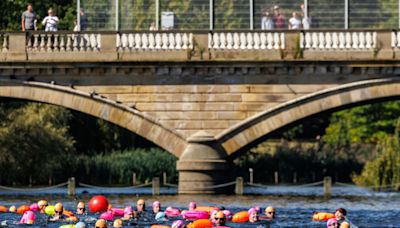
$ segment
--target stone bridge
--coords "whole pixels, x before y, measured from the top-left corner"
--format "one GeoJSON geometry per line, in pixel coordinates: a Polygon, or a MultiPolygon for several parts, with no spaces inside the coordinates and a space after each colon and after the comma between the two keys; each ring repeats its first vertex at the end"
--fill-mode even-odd
{"type": "Polygon", "coordinates": [[[58,105],[98,117],[123,127],[153,142],[178,157],[179,193],[214,193],[225,190],[208,188],[213,185],[231,181],[230,161],[267,138],[272,133],[312,116],[361,104],[397,98],[400,94],[399,61],[400,32],[384,30],[300,30],[296,31],[258,31],[166,32],[40,33],[0,33],[0,97],[8,97],[35,101],[58,105]]]}

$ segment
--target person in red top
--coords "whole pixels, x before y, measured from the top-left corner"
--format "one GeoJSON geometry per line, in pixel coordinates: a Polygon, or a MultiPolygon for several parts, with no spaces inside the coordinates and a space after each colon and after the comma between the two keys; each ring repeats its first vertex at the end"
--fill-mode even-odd
{"type": "Polygon", "coordinates": [[[277,5],[275,5],[274,8],[274,19],[273,17],[275,26],[276,29],[284,29],[286,28],[285,24],[285,20],[286,20],[284,15],[280,12],[280,7],[277,5]]]}

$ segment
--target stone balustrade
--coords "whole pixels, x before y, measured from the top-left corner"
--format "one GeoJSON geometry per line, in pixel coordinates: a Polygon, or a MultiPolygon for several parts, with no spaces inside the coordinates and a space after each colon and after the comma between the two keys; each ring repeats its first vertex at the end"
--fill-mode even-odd
{"type": "Polygon", "coordinates": [[[372,49],[376,47],[377,39],[377,33],[369,31],[352,31],[331,32],[327,31],[323,32],[304,31],[300,33],[300,47],[303,49],[326,50],[339,50],[337,49],[346,50],[353,49],[364,50],[368,50],[372,49]]]}
{"type": "Polygon", "coordinates": [[[325,60],[381,60],[396,59],[400,54],[400,33],[392,30],[288,30],[270,31],[251,30],[247,31],[192,31],[188,32],[180,31],[160,31],[96,32],[85,32],[81,33],[67,32],[58,32],[54,33],[46,32],[23,33],[19,32],[13,33],[0,32],[0,61],[7,61],[103,61],[228,61],[232,60],[251,61],[308,60],[312,61],[325,60]],[[168,55],[159,54],[167,51],[168,55]],[[97,55],[91,55],[94,51],[97,55]]]}
{"type": "Polygon", "coordinates": [[[255,50],[276,49],[276,50],[285,48],[285,34],[282,32],[221,32],[210,32],[209,35],[209,49],[230,49],[255,50]]]}
{"type": "Polygon", "coordinates": [[[32,33],[30,40],[28,37],[27,51],[50,52],[59,52],[82,51],[99,51],[101,47],[101,35],[92,33],[32,33]]]}
{"type": "Polygon", "coordinates": [[[179,32],[175,33],[153,32],[147,32],[143,33],[137,32],[139,33],[118,33],[117,36],[116,46],[119,51],[136,51],[140,50],[144,51],[149,50],[182,50],[193,49],[193,33],[183,33],[179,32]]]}

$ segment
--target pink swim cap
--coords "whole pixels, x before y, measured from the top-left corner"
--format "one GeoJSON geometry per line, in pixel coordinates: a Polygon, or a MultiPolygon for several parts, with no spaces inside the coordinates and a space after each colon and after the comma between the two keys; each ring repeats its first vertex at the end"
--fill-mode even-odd
{"type": "Polygon", "coordinates": [[[195,202],[190,202],[188,208],[189,206],[189,210],[193,210],[196,209],[197,206],[195,202]]]}
{"type": "Polygon", "coordinates": [[[33,212],[31,211],[26,211],[23,215],[20,221],[21,224],[32,224],[34,222],[35,218],[35,216],[33,212]]]}
{"type": "Polygon", "coordinates": [[[329,228],[329,226],[335,223],[337,223],[337,222],[336,218],[330,218],[327,222],[327,227],[329,228]]]}
{"type": "Polygon", "coordinates": [[[249,216],[250,215],[257,212],[256,208],[250,208],[248,211],[249,216]]]}
{"type": "Polygon", "coordinates": [[[233,216],[232,215],[231,211],[227,210],[223,210],[223,212],[228,220],[229,219],[233,216]]]}
{"type": "Polygon", "coordinates": [[[133,210],[131,206],[126,206],[128,207],[125,207],[124,211],[124,215],[128,215],[132,214],[133,210]]]}
{"type": "Polygon", "coordinates": [[[154,201],[153,203],[153,207],[157,207],[156,206],[158,207],[162,206],[161,205],[159,201],[154,201]]]}
{"type": "Polygon", "coordinates": [[[185,224],[183,220],[177,220],[173,222],[171,226],[171,228],[182,228],[186,225],[185,224]]]}
{"type": "Polygon", "coordinates": [[[36,203],[34,203],[30,205],[30,210],[33,211],[39,211],[39,205],[36,203]]]}

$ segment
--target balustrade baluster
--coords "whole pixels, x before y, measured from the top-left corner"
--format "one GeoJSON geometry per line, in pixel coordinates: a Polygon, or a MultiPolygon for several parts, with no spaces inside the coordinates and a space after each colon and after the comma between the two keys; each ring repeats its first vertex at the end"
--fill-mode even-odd
{"type": "Polygon", "coordinates": [[[54,40],[53,47],[53,51],[58,51],[56,52],[60,51],[59,42],[59,34],[54,34],[54,40]]]}
{"type": "Polygon", "coordinates": [[[162,41],[163,43],[162,48],[164,49],[168,49],[169,46],[168,37],[167,33],[163,33],[162,36],[162,41]]]}
{"type": "Polygon", "coordinates": [[[74,39],[71,37],[76,35],[68,34],[67,33],[66,40],[67,38],[66,47],[66,51],[70,51],[72,50],[71,45],[72,44],[71,40],[74,39]]]}
{"type": "Polygon", "coordinates": [[[281,44],[281,40],[279,34],[280,33],[275,32],[274,35],[274,49],[278,50],[279,49],[280,49],[281,44]]]}
{"type": "Polygon", "coordinates": [[[60,37],[60,52],[65,52],[66,50],[65,44],[65,40],[66,34],[61,34],[60,37]]]}
{"type": "Polygon", "coordinates": [[[246,37],[246,41],[247,43],[246,48],[250,50],[253,49],[254,42],[253,38],[253,34],[250,32],[248,32],[246,37]]]}
{"type": "Polygon", "coordinates": [[[324,49],[326,41],[325,38],[325,34],[322,32],[320,32],[318,36],[318,40],[319,44],[318,48],[320,49],[324,49]]]}
{"type": "Polygon", "coordinates": [[[373,47],[372,33],[370,32],[366,32],[365,40],[366,42],[365,48],[370,49],[373,47]]]}
{"type": "Polygon", "coordinates": [[[391,35],[391,44],[392,48],[397,48],[398,41],[397,36],[397,32],[392,32],[391,35]]]}
{"type": "Polygon", "coordinates": [[[262,32],[260,35],[260,47],[263,51],[264,50],[267,48],[267,37],[265,32],[262,32]]]}
{"type": "Polygon", "coordinates": [[[372,48],[376,48],[377,37],[377,33],[375,32],[373,32],[372,37],[372,48]]]}
{"type": "Polygon", "coordinates": [[[142,49],[144,50],[148,49],[149,44],[148,37],[148,33],[142,33],[142,49]]]}
{"type": "Polygon", "coordinates": [[[122,44],[122,40],[121,42],[123,34],[119,33],[117,33],[116,36],[116,45],[117,51],[122,51],[123,49],[122,44]]]}
{"type": "Polygon", "coordinates": [[[305,48],[308,49],[312,47],[312,40],[311,33],[309,32],[305,32],[305,48]]]}
{"type": "Polygon", "coordinates": [[[246,49],[247,45],[246,40],[246,34],[244,33],[240,33],[240,49],[246,49]]]}
{"type": "Polygon", "coordinates": [[[259,50],[260,48],[260,34],[258,33],[254,33],[253,40],[253,45],[254,43],[253,47],[254,49],[259,50]]]}
{"type": "Polygon", "coordinates": [[[330,32],[326,32],[325,35],[325,42],[326,42],[325,44],[325,48],[330,49],[332,48],[332,37],[330,32]]]}
{"type": "Polygon", "coordinates": [[[228,49],[232,49],[234,44],[233,39],[233,34],[230,32],[228,32],[226,37],[227,43],[226,48],[228,49]]]}
{"type": "Polygon", "coordinates": [[[281,49],[285,49],[285,33],[280,33],[280,45],[281,49]]]}
{"type": "Polygon", "coordinates": [[[34,39],[33,44],[33,51],[38,51],[39,47],[39,35],[37,34],[33,34],[34,39]]]}
{"type": "Polygon", "coordinates": [[[155,40],[154,33],[150,33],[148,34],[149,44],[149,49],[153,50],[154,48],[155,50],[155,40]]]}
{"type": "Polygon", "coordinates": [[[345,49],[346,47],[346,41],[345,34],[342,32],[340,32],[339,35],[339,48],[341,49],[345,49]]]}
{"type": "Polygon", "coordinates": [[[313,49],[317,49],[319,45],[318,33],[314,32],[312,34],[312,47],[313,49]]]}
{"type": "Polygon", "coordinates": [[[41,37],[40,42],[40,51],[45,51],[45,47],[46,43],[45,44],[46,34],[42,34],[41,36],[40,34],[40,39],[41,37]]]}
{"type": "Polygon", "coordinates": [[[83,52],[86,51],[85,44],[85,36],[84,34],[80,34],[80,42],[78,43],[78,47],[79,51],[83,52]]]}
{"type": "Polygon", "coordinates": [[[346,34],[345,38],[346,42],[345,48],[350,49],[352,46],[352,37],[350,32],[346,32],[345,34],[346,34]]]}
{"type": "Polygon", "coordinates": [[[173,33],[169,33],[168,39],[169,41],[169,49],[175,49],[175,45],[176,45],[175,41],[175,37],[173,33]]]}
{"type": "Polygon", "coordinates": [[[364,32],[360,32],[359,35],[359,47],[360,49],[364,49],[365,47],[365,34],[364,32]]]}
{"type": "Polygon", "coordinates": [[[300,32],[300,36],[299,45],[301,49],[304,49],[305,45],[304,42],[305,44],[305,36],[304,32],[300,32]]]}
{"type": "Polygon", "coordinates": [[[96,34],[96,41],[97,39],[96,43],[97,45],[96,49],[99,50],[101,49],[101,34],[96,34]]]}
{"type": "Polygon", "coordinates": [[[219,46],[220,42],[220,39],[219,41],[220,34],[218,33],[214,33],[212,38],[213,38],[212,44],[213,44],[212,48],[215,49],[219,49],[220,45],[219,46]]]}
{"type": "Polygon", "coordinates": [[[90,37],[90,44],[92,51],[98,51],[97,46],[98,46],[97,44],[97,40],[95,34],[91,34],[90,37]]]}
{"type": "Polygon", "coordinates": [[[133,34],[131,32],[128,36],[128,40],[129,46],[128,46],[130,51],[134,50],[135,44],[135,39],[133,34]]]}
{"type": "Polygon", "coordinates": [[[273,45],[274,41],[273,38],[273,34],[270,32],[268,32],[267,35],[267,49],[271,50],[272,48],[273,50],[273,45]]]}
{"type": "MultiPolygon", "coordinates": [[[[27,37],[28,41],[27,46],[27,50],[32,50],[33,48],[33,42],[30,36],[27,37]]],[[[3,38],[5,41],[4,37],[3,35],[3,38]]],[[[1,38],[1,34],[0,36],[1,38]]]]}
{"type": "Polygon", "coordinates": [[[334,49],[338,49],[338,42],[339,44],[338,38],[338,34],[337,32],[333,32],[332,35],[332,48],[334,49]]]}
{"type": "Polygon", "coordinates": [[[141,50],[142,42],[141,37],[139,33],[136,33],[135,36],[135,49],[139,50],[140,48],[141,50]]]}
{"type": "Polygon", "coordinates": [[[79,41],[81,38],[81,34],[77,34],[77,35],[72,37],[73,39],[73,51],[79,51],[79,41]]]}
{"type": "Polygon", "coordinates": [[[221,49],[225,49],[226,47],[226,38],[225,33],[220,33],[220,38],[219,36],[220,40],[220,43],[219,48],[221,49]]]}
{"type": "Polygon", "coordinates": [[[177,33],[175,36],[175,44],[176,42],[175,48],[179,50],[182,49],[182,35],[184,34],[180,33],[177,33]]]}
{"type": "Polygon", "coordinates": [[[235,32],[233,35],[233,45],[234,43],[233,48],[235,49],[239,49],[240,42],[240,38],[238,33],[235,32]]]}
{"type": "Polygon", "coordinates": [[[190,44],[189,43],[189,38],[187,34],[188,33],[184,33],[182,37],[183,44],[182,45],[182,49],[186,49],[185,50],[189,48],[190,44]]]}
{"type": "Polygon", "coordinates": [[[2,51],[4,52],[8,51],[8,35],[4,34],[3,37],[3,45],[2,48],[3,46],[2,51]]]}
{"type": "Polygon", "coordinates": [[[359,36],[358,32],[353,32],[352,35],[352,48],[357,49],[359,48],[359,36]]]}
{"type": "Polygon", "coordinates": [[[120,47],[122,48],[119,48],[123,51],[127,51],[128,45],[129,45],[128,42],[128,38],[126,33],[122,33],[124,34],[121,34],[120,39],[120,47]]]}
{"type": "Polygon", "coordinates": [[[188,41],[189,43],[188,47],[191,51],[192,50],[194,46],[193,45],[193,33],[191,33],[190,32],[188,41]]]}
{"type": "Polygon", "coordinates": [[[208,34],[208,48],[211,49],[213,48],[213,35],[210,31],[208,34]]]}

